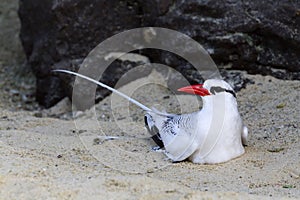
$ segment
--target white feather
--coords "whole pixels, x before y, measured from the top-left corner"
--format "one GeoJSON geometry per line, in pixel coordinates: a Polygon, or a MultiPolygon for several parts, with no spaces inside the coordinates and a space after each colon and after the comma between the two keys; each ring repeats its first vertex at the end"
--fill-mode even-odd
{"type": "Polygon", "coordinates": [[[144,105],[132,98],[131,98],[123,93],[122,93],[115,89],[105,84],[95,80],[91,78],[81,74],[67,70],[59,69],[55,69],[57,70],[51,70],[54,72],[61,72],[74,75],[87,80],[92,82],[109,90],[113,92],[114,92],[119,95],[136,105],[146,111],[152,111],[151,109],[144,105]]]}
{"type": "MultiPolygon", "coordinates": [[[[118,94],[147,112],[146,117],[146,123],[149,130],[159,131],[151,134],[159,134],[165,149],[164,151],[165,155],[174,161],[181,161],[187,158],[195,163],[218,163],[227,161],[243,154],[244,150],[242,143],[245,144],[248,134],[248,129],[243,123],[238,111],[236,100],[232,93],[224,92],[220,92],[216,94],[202,97],[203,101],[203,108],[199,111],[193,113],[180,115],[166,113],[159,111],[154,108],[151,109],[117,90],[84,75],[75,72],[59,69],[52,71],[66,73],[74,75],[92,82],[118,94]]],[[[232,87],[223,80],[215,80],[211,79],[204,82],[203,87],[209,91],[211,87],[221,87],[231,91],[232,87]]]]}

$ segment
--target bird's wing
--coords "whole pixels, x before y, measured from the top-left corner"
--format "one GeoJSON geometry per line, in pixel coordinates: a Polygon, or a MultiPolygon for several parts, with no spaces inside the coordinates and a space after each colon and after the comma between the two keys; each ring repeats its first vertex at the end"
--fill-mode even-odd
{"type": "MultiPolygon", "coordinates": [[[[174,161],[178,161],[183,160],[190,156],[194,152],[197,147],[196,143],[197,143],[196,137],[197,131],[197,127],[195,118],[194,113],[181,115],[158,113],[148,113],[145,118],[147,121],[146,126],[151,134],[155,135],[155,139],[159,138],[166,150],[167,156],[174,161]]],[[[158,145],[160,144],[154,140],[158,145]]]]}

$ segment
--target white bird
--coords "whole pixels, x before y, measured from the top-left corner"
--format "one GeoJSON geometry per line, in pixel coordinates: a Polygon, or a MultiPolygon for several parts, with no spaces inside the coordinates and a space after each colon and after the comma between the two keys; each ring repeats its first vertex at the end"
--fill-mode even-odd
{"type": "Polygon", "coordinates": [[[202,109],[196,112],[178,115],[161,112],[155,109],[151,109],[122,93],[100,82],[83,75],[71,71],[58,69],[53,72],[61,72],[71,74],[93,82],[118,94],[146,111],[145,120],[145,124],[154,141],[164,153],[169,158],[173,161],[182,161],[187,159],[194,163],[205,163],[212,164],[224,162],[240,156],[245,152],[243,145],[246,145],[248,133],[248,128],[244,126],[237,106],[236,95],[231,86],[226,82],[222,80],[212,79],[207,80],[202,84],[189,86],[178,89],[180,91],[198,95],[202,97],[203,103],[202,109]]]}

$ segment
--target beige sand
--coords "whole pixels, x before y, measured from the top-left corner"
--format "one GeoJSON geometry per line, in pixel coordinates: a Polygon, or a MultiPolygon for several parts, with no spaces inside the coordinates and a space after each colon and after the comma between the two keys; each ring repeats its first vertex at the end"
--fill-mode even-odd
{"type": "MultiPolygon", "coordinates": [[[[188,162],[170,163],[162,154],[149,151],[152,144],[148,139],[132,139],[127,136],[142,137],[148,136],[143,127],[143,112],[134,106],[127,106],[116,98],[112,101],[108,98],[95,107],[98,120],[93,119],[93,110],[76,114],[76,121],[70,120],[70,114],[63,114],[70,108],[67,99],[52,109],[40,111],[32,99],[34,91],[34,77],[22,69],[24,57],[18,36],[19,26],[17,11],[18,0],[2,0],[0,7],[0,142],[0,199],[198,199],[285,199],[300,197],[300,175],[299,106],[300,82],[276,80],[270,77],[248,76],[257,82],[238,93],[239,106],[244,119],[250,130],[251,137],[245,155],[229,162],[217,165],[198,165],[188,162]],[[128,139],[103,142],[103,138],[97,138],[104,133],[114,135],[124,135],[128,139]],[[67,120],[48,117],[56,115],[67,120]],[[119,123],[112,122],[115,117],[119,123]]],[[[186,102],[187,95],[178,100],[161,87],[153,86],[134,90],[133,96],[148,105],[174,112],[195,110],[197,105],[186,102]]],[[[129,84],[125,87],[129,90],[137,88],[129,84]]]]}
{"type": "MultiPolygon", "coordinates": [[[[149,139],[137,139],[127,137],[136,137],[144,138],[148,136],[143,126],[143,115],[140,109],[132,105],[128,106],[114,97],[114,102],[108,97],[95,107],[96,112],[92,109],[83,113],[78,112],[75,120],[58,119],[47,117],[34,117],[54,113],[68,105],[46,111],[11,111],[14,104],[0,105],[2,109],[0,115],[0,155],[1,159],[0,170],[0,199],[79,199],[83,198],[90,199],[214,199],[273,199],[296,198],[300,196],[300,157],[299,124],[299,94],[300,86],[299,81],[284,81],[275,79],[271,77],[254,76],[246,75],[256,82],[238,93],[239,107],[243,117],[250,130],[250,140],[245,154],[241,157],[226,163],[215,165],[199,165],[188,162],[172,163],[161,154],[150,150],[152,143],[149,139]],[[104,133],[108,135],[122,135],[126,137],[122,140],[103,141],[102,137],[104,133]],[[110,107],[117,107],[112,113],[110,107]],[[113,119],[118,119],[117,124],[113,119]]],[[[182,109],[197,109],[187,104],[191,97],[185,95],[180,97],[180,101],[161,86],[150,85],[134,90],[139,80],[125,86],[125,90],[134,92],[134,97],[150,106],[165,107],[167,111],[176,112],[182,109]]],[[[1,99],[6,97],[1,93],[1,99]]],[[[67,114],[61,116],[68,118],[67,114]]]]}

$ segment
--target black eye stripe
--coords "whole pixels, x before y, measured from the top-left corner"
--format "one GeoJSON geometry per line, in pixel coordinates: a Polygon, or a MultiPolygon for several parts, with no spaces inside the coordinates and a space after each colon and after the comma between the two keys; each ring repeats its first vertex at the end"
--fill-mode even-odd
{"type": "Polygon", "coordinates": [[[213,94],[221,92],[226,92],[231,93],[236,99],[236,95],[234,91],[222,88],[223,87],[216,86],[215,87],[211,87],[210,90],[211,93],[213,94]]]}
{"type": "Polygon", "coordinates": [[[223,91],[227,90],[223,88],[218,86],[214,86],[216,87],[211,87],[210,90],[211,93],[213,94],[221,92],[225,92],[223,91]]]}
{"type": "Polygon", "coordinates": [[[225,92],[231,93],[236,99],[236,93],[234,91],[230,90],[225,90],[225,92]]]}

